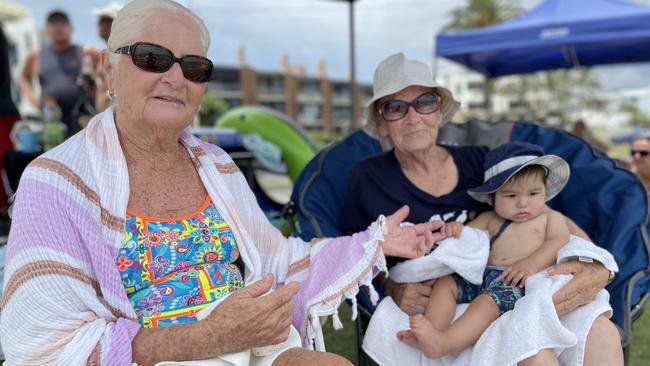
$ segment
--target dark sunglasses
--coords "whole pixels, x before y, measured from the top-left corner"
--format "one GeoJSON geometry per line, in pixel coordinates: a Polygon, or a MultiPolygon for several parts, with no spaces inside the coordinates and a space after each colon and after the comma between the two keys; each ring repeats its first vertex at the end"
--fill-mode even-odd
{"type": "Polygon", "coordinates": [[[646,157],[650,155],[650,151],[642,150],[632,150],[631,149],[630,154],[633,158],[636,154],[638,154],[642,157],[646,157]]]}
{"type": "Polygon", "coordinates": [[[162,73],[167,71],[172,67],[174,63],[178,62],[185,78],[193,82],[202,83],[209,81],[212,72],[213,66],[212,62],[207,58],[195,55],[185,55],[179,58],[177,57],[168,49],[159,45],[143,42],[137,42],[132,45],[119,48],[113,53],[130,55],[133,64],[139,68],[145,71],[157,73],[162,73]]]}
{"type": "Polygon", "coordinates": [[[440,96],[432,92],[428,92],[419,96],[409,103],[401,100],[390,100],[382,103],[378,108],[378,112],[384,120],[388,122],[397,121],[407,115],[410,106],[413,106],[416,111],[421,114],[430,114],[439,110],[441,106],[441,100],[440,96]]]}

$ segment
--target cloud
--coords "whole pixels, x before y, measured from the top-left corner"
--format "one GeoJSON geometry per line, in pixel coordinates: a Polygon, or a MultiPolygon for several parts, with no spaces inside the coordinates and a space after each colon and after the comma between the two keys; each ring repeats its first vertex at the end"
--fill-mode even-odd
{"type": "MultiPolygon", "coordinates": [[[[238,47],[245,46],[248,64],[259,70],[277,71],[283,54],[287,53],[290,64],[306,66],[308,74],[314,74],[319,59],[325,60],[330,78],[346,79],[349,74],[349,62],[348,3],[343,1],[321,0],[248,0],[226,1],[202,0],[179,0],[203,18],[212,34],[212,44],[209,56],[219,65],[237,65],[238,47]]],[[[356,66],[357,80],[370,83],[375,66],[388,55],[402,51],[409,57],[433,64],[434,36],[448,20],[451,9],[467,4],[467,0],[430,1],[418,0],[359,0],[355,4],[356,66]]],[[[90,14],[92,8],[105,5],[109,0],[18,0],[32,10],[37,24],[42,27],[46,11],[54,7],[62,6],[70,11],[75,26],[74,41],[84,43],[104,47],[96,32],[96,19],[90,14]]],[[[609,89],[650,84],[650,67],[634,65],[623,67],[595,67],[604,88],[609,89]]],[[[543,0],[522,0],[522,6],[528,10],[539,4],[543,0]]],[[[650,4],[650,0],[634,0],[643,3],[650,4]]]]}
{"type": "MultiPolygon", "coordinates": [[[[191,1],[192,8],[203,17],[213,33],[214,41],[213,51],[216,63],[236,63],[236,48],[241,45],[246,47],[247,58],[251,66],[262,69],[276,69],[282,54],[287,52],[291,64],[303,65],[312,74],[319,59],[324,59],[330,76],[344,80],[349,74],[349,5],[344,2],[317,0],[293,0],[275,1],[247,0],[235,2],[212,2],[207,0],[191,1]]],[[[463,2],[459,0],[444,2],[425,2],[418,0],[371,0],[355,2],[355,36],[358,80],[369,82],[375,66],[385,57],[396,52],[403,51],[410,57],[432,63],[434,35],[446,20],[450,10],[463,2]]]]}
{"type": "Polygon", "coordinates": [[[636,64],[612,65],[606,65],[594,67],[593,71],[599,79],[601,86],[606,90],[615,90],[627,88],[647,87],[650,82],[650,64],[646,63],[638,63],[636,64]]]}
{"type": "Polygon", "coordinates": [[[232,64],[236,62],[237,49],[240,45],[245,47],[249,63],[255,68],[276,70],[282,54],[287,53],[292,64],[305,64],[309,66],[315,65],[318,58],[334,53],[341,44],[340,40],[347,39],[347,28],[340,26],[347,21],[345,4],[331,1],[264,1],[247,0],[235,2],[194,1],[192,8],[201,14],[211,30],[214,41],[213,53],[216,63],[224,62],[232,64]]]}

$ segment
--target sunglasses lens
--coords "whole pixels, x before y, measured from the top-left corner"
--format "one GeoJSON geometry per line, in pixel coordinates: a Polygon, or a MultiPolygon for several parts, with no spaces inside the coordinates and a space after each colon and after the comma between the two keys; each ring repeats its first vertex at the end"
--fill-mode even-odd
{"type": "Polygon", "coordinates": [[[138,67],[146,71],[158,73],[164,72],[170,69],[173,63],[174,57],[170,51],[160,46],[150,44],[146,44],[137,44],[132,53],[132,62],[138,67]]]}
{"type": "Polygon", "coordinates": [[[430,114],[436,112],[440,107],[440,97],[434,93],[428,92],[417,97],[410,103],[399,100],[391,100],[384,103],[379,107],[379,112],[383,119],[389,122],[398,120],[406,116],[411,105],[414,107],[415,111],[421,114],[430,114]]]}
{"type": "Polygon", "coordinates": [[[184,77],[191,81],[198,82],[205,82],[209,81],[212,72],[213,66],[212,62],[208,59],[203,57],[197,56],[193,56],[189,55],[181,58],[181,67],[183,71],[184,77]]]}
{"type": "Polygon", "coordinates": [[[409,104],[403,101],[395,100],[391,100],[381,105],[380,109],[381,115],[386,121],[393,121],[398,120],[404,117],[408,113],[409,104]]]}
{"type": "Polygon", "coordinates": [[[638,150],[631,150],[630,152],[632,157],[633,157],[638,154],[638,155],[642,157],[646,157],[650,155],[650,151],[638,150]]]}
{"type": "Polygon", "coordinates": [[[427,93],[418,97],[413,103],[414,108],[418,113],[425,114],[429,114],[435,112],[439,107],[439,97],[436,95],[431,93],[427,93]]]}

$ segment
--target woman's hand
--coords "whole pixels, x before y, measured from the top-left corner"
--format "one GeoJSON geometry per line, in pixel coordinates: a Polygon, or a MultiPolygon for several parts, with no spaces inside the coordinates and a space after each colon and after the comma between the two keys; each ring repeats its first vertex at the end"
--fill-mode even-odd
{"type": "Polygon", "coordinates": [[[570,261],[563,263],[557,264],[548,269],[549,275],[564,274],[572,274],[574,278],[553,295],[553,301],[555,305],[557,313],[560,315],[570,312],[579,306],[587,303],[593,299],[597,293],[606,286],[609,276],[609,271],[599,262],[587,263],[576,261],[570,261]]]}
{"type": "Polygon", "coordinates": [[[434,243],[445,238],[446,234],[442,232],[433,233],[433,230],[437,230],[443,226],[445,222],[439,221],[428,222],[416,225],[400,226],[403,220],[408,216],[409,210],[408,206],[404,206],[393,214],[387,217],[386,223],[388,231],[384,236],[382,247],[385,255],[406,258],[413,258],[421,256],[425,254],[433,247],[434,243]]]}
{"type": "Polygon", "coordinates": [[[227,352],[235,352],[250,348],[277,344],[287,340],[289,333],[289,328],[292,322],[293,297],[299,289],[299,284],[294,282],[279,288],[272,292],[267,294],[273,284],[273,274],[268,274],[263,279],[237,291],[223,301],[203,322],[205,322],[210,336],[217,342],[228,342],[227,352]]]}
{"type": "Polygon", "coordinates": [[[386,295],[391,296],[400,309],[410,316],[418,314],[424,314],[429,301],[429,298],[435,279],[426,281],[419,283],[395,283],[389,277],[384,283],[384,288],[386,295]]]}

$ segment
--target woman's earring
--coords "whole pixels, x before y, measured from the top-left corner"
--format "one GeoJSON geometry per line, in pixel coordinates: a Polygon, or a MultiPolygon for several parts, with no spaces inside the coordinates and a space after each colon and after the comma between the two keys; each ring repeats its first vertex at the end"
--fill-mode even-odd
{"type": "Polygon", "coordinates": [[[110,89],[109,88],[106,92],[107,96],[110,101],[113,101],[115,97],[115,93],[114,90],[110,89]]]}

